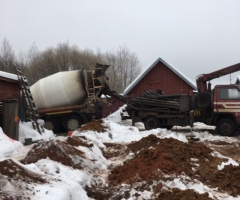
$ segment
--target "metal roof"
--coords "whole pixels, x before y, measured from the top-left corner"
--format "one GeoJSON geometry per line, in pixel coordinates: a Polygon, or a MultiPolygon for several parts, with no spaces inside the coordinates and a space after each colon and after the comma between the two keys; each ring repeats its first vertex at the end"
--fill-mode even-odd
{"type": "Polygon", "coordinates": [[[158,62],[162,62],[165,65],[176,74],[183,80],[190,85],[193,89],[197,90],[197,88],[195,84],[195,82],[194,82],[187,77],[177,69],[173,66],[163,60],[163,59],[159,57],[154,63],[147,68],[141,73],[139,75],[125,90],[123,94],[124,95],[128,94],[135,85],[150,71],[158,62]]]}
{"type": "Polygon", "coordinates": [[[10,73],[6,72],[0,71],[0,77],[2,77],[14,80],[18,80],[18,76],[15,74],[10,73]]]}

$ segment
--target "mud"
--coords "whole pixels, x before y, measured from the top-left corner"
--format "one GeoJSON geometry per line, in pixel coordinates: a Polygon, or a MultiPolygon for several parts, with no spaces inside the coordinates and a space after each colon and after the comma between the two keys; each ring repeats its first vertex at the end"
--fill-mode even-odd
{"type": "Polygon", "coordinates": [[[101,132],[105,132],[107,131],[107,127],[103,125],[103,121],[101,120],[95,120],[91,121],[87,123],[81,127],[80,127],[79,131],[87,131],[92,130],[100,133],[101,132]]]}
{"type": "Polygon", "coordinates": [[[126,153],[127,147],[126,145],[118,144],[109,143],[105,143],[103,144],[107,147],[107,151],[106,152],[103,148],[102,151],[103,155],[106,159],[110,159],[116,157],[127,155],[126,153]]]}
{"type": "Polygon", "coordinates": [[[211,154],[213,150],[201,143],[195,142],[184,143],[180,141],[171,138],[167,139],[160,139],[153,135],[148,135],[150,136],[144,138],[137,142],[133,142],[128,145],[128,152],[132,152],[136,155],[134,158],[123,163],[123,165],[117,167],[112,170],[109,176],[109,181],[111,185],[117,185],[123,183],[131,183],[137,181],[146,181],[150,179],[158,180],[165,174],[172,174],[176,175],[185,174],[193,178],[197,178],[200,174],[203,178],[208,176],[208,173],[203,173],[203,167],[205,171],[205,166],[208,166],[208,171],[217,171],[217,166],[223,162],[228,160],[222,158],[214,157],[211,154]]]}
{"type": "Polygon", "coordinates": [[[11,159],[9,159],[0,162],[0,199],[5,200],[21,200],[25,199],[25,200],[29,199],[30,200],[30,198],[26,196],[26,191],[34,193],[32,188],[28,185],[33,183],[42,184],[47,183],[47,181],[43,176],[27,170],[18,163],[11,159]],[[5,185],[7,189],[10,185],[13,191],[9,190],[9,189],[5,191],[2,189],[5,188],[5,185]]]}
{"type": "Polygon", "coordinates": [[[46,180],[37,174],[36,174],[25,169],[19,164],[16,162],[10,159],[8,159],[0,162],[0,174],[4,175],[10,179],[15,180],[20,180],[24,182],[31,182],[44,183],[48,182],[46,180]]]}
{"type": "MultiPolygon", "coordinates": [[[[103,184],[95,180],[89,185],[84,188],[88,196],[96,200],[109,199],[115,200],[128,199],[133,195],[133,199],[141,199],[142,192],[151,193],[150,199],[176,200],[179,199],[185,200],[192,199],[207,200],[211,199],[207,193],[203,194],[199,194],[193,190],[181,190],[177,188],[168,188],[163,184],[167,181],[171,181],[175,178],[181,175],[187,175],[186,181],[192,182],[194,179],[200,181],[209,187],[221,192],[227,193],[232,196],[240,195],[240,166],[227,165],[222,170],[218,170],[218,165],[228,160],[214,156],[215,151],[239,161],[240,152],[238,143],[233,144],[221,141],[205,142],[196,141],[192,140],[186,143],[170,138],[164,139],[160,139],[153,135],[149,136],[128,144],[121,144],[105,143],[106,148],[102,149],[104,157],[110,160],[118,161],[123,158],[126,160],[119,165],[110,165],[108,170],[104,171],[108,177],[107,184],[103,184]]],[[[41,159],[50,159],[76,169],[82,169],[81,160],[85,158],[85,154],[77,149],[76,146],[81,146],[91,148],[94,144],[83,136],[68,137],[65,141],[54,140],[37,142],[21,162],[24,164],[28,164],[36,162],[41,159]],[[80,159],[80,163],[73,162],[72,157],[80,159]]],[[[25,182],[30,182],[45,183],[46,180],[38,175],[27,171],[11,159],[0,162],[0,184],[4,184],[4,181],[14,180],[21,180],[25,182]]],[[[107,132],[107,127],[103,126],[101,120],[89,122],[89,123],[80,128],[81,131],[92,130],[100,132],[107,132]]],[[[23,199],[21,195],[16,195],[12,197],[7,193],[0,190],[0,199],[23,199]]],[[[94,175],[97,178],[101,172],[96,171],[94,175]]],[[[21,191],[21,186],[15,186],[21,191]]]]}
{"type": "Polygon", "coordinates": [[[238,143],[233,143],[233,144],[225,142],[226,141],[218,141],[214,142],[209,142],[209,144],[206,144],[216,151],[227,157],[230,157],[235,160],[239,162],[240,162],[240,145],[239,141],[238,143]]]}
{"type": "Polygon", "coordinates": [[[93,147],[93,143],[87,140],[85,136],[71,136],[73,137],[68,137],[68,139],[66,141],[67,143],[73,146],[84,146],[90,148],[88,147],[93,147]]]}
{"type": "Polygon", "coordinates": [[[85,154],[79,150],[78,150],[68,143],[57,140],[52,140],[48,141],[41,141],[34,145],[32,149],[28,152],[27,156],[22,160],[20,161],[24,164],[27,164],[34,163],[41,159],[44,159],[48,158],[57,162],[59,162],[63,164],[64,165],[70,166],[75,169],[82,169],[81,163],[75,163],[73,159],[77,157],[81,158],[85,158],[85,154]]]}
{"type": "Polygon", "coordinates": [[[168,200],[193,200],[197,199],[206,200],[210,200],[213,198],[209,198],[207,193],[201,194],[194,192],[196,191],[190,190],[185,190],[183,191],[177,188],[173,188],[171,191],[165,190],[162,191],[158,196],[156,199],[159,200],[163,200],[161,199],[168,200]]]}

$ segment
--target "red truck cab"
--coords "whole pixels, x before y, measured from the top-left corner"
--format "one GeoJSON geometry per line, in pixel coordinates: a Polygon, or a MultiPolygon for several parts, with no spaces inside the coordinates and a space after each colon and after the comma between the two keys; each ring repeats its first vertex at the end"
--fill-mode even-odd
{"type": "Polygon", "coordinates": [[[226,136],[230,136],[234,135],[237,130],[239,129],[240,121],[240,85],[216,85],[213,92],[213,111],[214,125],[218,126],[217,127],[217,130],[221,135],[226,136]]]}

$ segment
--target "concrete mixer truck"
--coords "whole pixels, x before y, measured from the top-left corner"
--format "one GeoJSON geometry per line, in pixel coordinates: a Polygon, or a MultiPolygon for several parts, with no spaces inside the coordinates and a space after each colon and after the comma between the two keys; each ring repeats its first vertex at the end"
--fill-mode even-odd
{"type": "Polygon", "coordinates": [[[41,119],[45,120],[45,128],[52,130],[55,133],[60,133],[64,131],[72,131],[78,129],[83,124],[90,121],[94,118],[96,119],[101,118],[101,114],[102,108],[101,104],[102,99],[100,98],[102,89],[104,88],[108,88],[107,79],[109,78],[104,74],[109,65],[103,65],[97,63],[95,68],[89,71],[84,70],[84,69],[72,71],[68,71],[60,72],[41,79],[31,86],[30,89],[31,93],[36,105],[39,114],[41,119]]]}

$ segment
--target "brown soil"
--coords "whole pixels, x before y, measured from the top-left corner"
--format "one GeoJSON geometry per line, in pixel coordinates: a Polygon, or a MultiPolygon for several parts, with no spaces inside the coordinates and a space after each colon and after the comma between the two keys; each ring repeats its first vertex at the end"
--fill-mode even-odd
{"type": "Polygon", "coordinates": [[[26,191],[28,191],[27,193],[33,192],[33,188],[28,185],[34,183],[41,184],[47,183],[47,182],[44,177],[40,175],[33,172],[31,172],[23,167],[12,159],[8,159],[0,162],[0,199],[5,200],[19,200],[28,199],[30,200],[30,198],[26,196],[26,191]],[[3,188],[8,185],[8,186],[11,185],[14,190],[15,191],[8,190],[3,192],[3,188]]]}
{"type": "Polygon", "coordinates": [[[48,182],[46,180],[37,174],[34,173],[27,170],[20,165],[13,161],[14,160],[9,159],[0,162],[0,174],[4,175],[11,179],[16,180],[21,180],[25,182],[31,182],[44,183],[48,182]]]}
{"type": "MultiPolygon", "coordinates": [[[[96,179],[92,181],[91,185],[85,187],[88,196],[97,200],[108,199],[116,200],[125,198],[129,199],[134,188],[133,199],[137,199],[145,191],[151,193],[151,199],[175,200],[180,199],[184,200],[193,199],[207,200],[210,199],[207,193],[203,194],[199,194],[193,190],[181,190],[177,188],[167,188],[164,184],[165,181],[170,181],[180,175],[185,175],[190,176],[185,181],[199,180],[206,185],[219,191],[225,192],[234,197],[240,194],[240,167],[231,165],[225,166],[223,170],[218,170],[218,165],[228,160],[216,157],[211,153],[215,150],[226,156],[233,158],[236,160],[240,159],[239,143],[232,144],[220,141],[208,142],[190,141],[186,143],[171,138],[167,139],[159,139],[154,135],[150,135],[140,140],[129,144],[121,144],[105,143],[106,148],[102,150],[105,158],[118,161],[118,159],[127,158],[120,166],[111,165],[108,170],[104,171],[105,175],[109,173],[107,185],[97,179],[101,175],[102,171],[96,170],[93,175],[96,179]]],[[[68,137],[66,142],[55,140],[37,142],[21,162],[27,164],[36,162],[40,159],[48,158],[55,161],[77,169],[82,169],[81,161],[85,158],[85,154],[74,147],[79,146],[90,148],[94,145],[83,136],[68,137]],[[73,163],[72,157],[79,158],[79,163],[73,163]]],[[[0,177],[2,181],[15,180],[21,179],[26,182],[35,182],[44,183],[45,179],[33,173],[29,172],[12,160],[0,161],[0,177]],[[8,177],[2,180],[1,176],[8,177]]],[[[103,126],[101,120],[97,120],[88,123],[80,129],[81,131],[90,130],[101,132],[105,132],[108,128],[103,126]]],[[[0,199],[23,199],[21,195],[16,195],[12,198],[4,191],[0,190],[0,199]]],[[[21,189],[19,185],[17,189],[21,189]]],[[[0,181],[1,184],[5,183],[0,181]]]]}
{"type": "Polygon", "coordinates": [[[102,126],[103,122],[102,120],[94,120],[92,121],[91,121],[82,126],[79,130],[81,131],[85,131],[92,130],[98,132],[105,132],[107,131],[107,127],[103,125],[102,126]]]}
{"type": "Polygon", "coordinates": [[[223,170],[209,170],[206,166],[204,170],[206,172],[202,171],[203,175],[201,173],[199,179],[199,180],[207,185],[209,185],[212,187],[218,187],[218,189],[226,192],[232,196],[236,197],[236,196],[240,194],[240,166],[226,165],[223,170]]]}
{"type": "Polygon", "coordinates": [[[73,137],[68,137],[67,141],[66,142],[71,145],[74,146],[82,146],[89,147],[93,147],[93,143],[87,140],[85,136],[71,136],[73,137]]]}
{"type": "MultiPolygon", "coordinates": [[[[110,185],[118,185],[122,183],[134,184],[132,183],[153,180],[157,180],[155,181],[164,180],[165,174],[172,175],[178,175],[182,173],[187,175],[202,182],[210,187],[217,188],[221,191],[226,192],[232,196],[240,195],[240,167],[229,165],[222,170],[218,170],[217,166],[228,160],[212,156],[211,153],[214,151],[202,143],[194,142],[184,143],[174,139],[160,139],[153,135],[150,135],[137,142],[133,142],[128,145],[128,152],[132,152],[136,155],[133,159],[125,161],[122,166],[118,166],[113,169],[112,170],[109,176],[110,185]]],[[[184,191],[183,196],[189,193],[189,195],[194,191],[184,191]]],[[[165,196],[160,195],[161,199],[165,199],[166,193],[165,196]]],[[[202,199],[207,199],[205,195],[202,199]]],[[[233,153],[232,149],[228,148],[232,151],[229,151],[233,153]]],[[[169,195],[173,193],[167,193],[167,195],[169,195]]],[[[225,144],[229,146],[229,143],[225,144]]],[[[229,152],[227,152],[228,156],[229,152]]]]}
{"type": "Polygon", "coordinates": [[[209,198],[207,193],[201,194],[194,192],[196,191],[190,190],[185,190],[183,191],[177,188],[173,188],[171,191],[165,190],[162,191],[156,199],[159,200],[191,200],[199,199],[204,200],[211,200],[211,198],[209,198]]]}
{"type": "Polygon", "coordinates": [[[217,151],[223,155],[227,157],[230,157],[235,160],[239,162],[240,162],[240,143],[232,143],[234,144],[223,142],[225,141],[218,141],[216,142],[211,142],[208,144],[210,147],[216,151],[217,151]]]}
{"type": "Polygon", "coordinates": [[[217,171],[217,165],[220,165],[225,159],[218,158],[211,155],[212,150],[203,144],[202,143],[194,142],[185,143],[171,138],[167,139],[160,139],[153,135],[148,135],[150,136],[144,138],[137,142],[133,142],[128,145],[128,150],[135,154],[134,158],[123,163],[123,165],[117,167],[112,170],[109,176],[109,181],[111,185],[117,185],[121,183],[131,183],[137,181],[146,181],[150,179],[158,179],[162,176],[164,176],[160,174],[176,174],[174,175],[186,174],[191,177],[195,177],[201,173],[202,178],[209,174],[202,173],[202,166],[208,165],[210,171],[217,171]],[[196,158],[198,160],[192,160],[192,158],[196,158]],[[196,172],[192,169],[194,168],[197,170],[196,172]],[[196,165],[200,165],[197,169],[196,165]]]}
{"type": "Polygon", "coordinates": [[[80,158],[84,158],[84,153],[79,150],[78,150],[71,145],[61,141],[57,140],[51,140],[49,141],[41,141],[34,145],[32,149],[28,152],[27,156],[22,160],[20,161],[24,164],[28,164],[36,162],[41,159],[45,159],[48,158],[55,161],[62,163],[64,165],[70,166],[77,169],[82,169],[81,163],[77,163],[73,161],[73,158],[79,157],[80,158]]]}
{"type": "Polygon", "coordinates": [[[103,156],[107,159],[108,159],[121,156],[124,155],[126,155],[126,152],[127,146],[122,144],[106,143],[103,144],[107,147],[107,151],[106,152],[103,148],[102,150],[103,156]]]}

